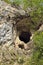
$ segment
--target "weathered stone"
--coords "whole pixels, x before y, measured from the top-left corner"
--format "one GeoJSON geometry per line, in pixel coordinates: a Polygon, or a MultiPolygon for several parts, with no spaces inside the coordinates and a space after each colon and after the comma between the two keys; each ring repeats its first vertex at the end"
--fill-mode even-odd
{"type": "Polygon", "coordinates": [[[43,31],[43,24],[42,24],[39,29],[38,31],[43,31]]]}
{"type": "MultiPolygon", "coordinates": [[[[27,57],[27,55],[29,55],[30,52],[28,53],[29,49],[31,51],[32,48],[32,45],[31,44],[27,44],[25,43],[19,39],[19,34],[18,34],[19,33],[17,29],[17,25],[16,25],[18,22],[24,18],[28,17],[27,13],[22,8],[21,9],[19,9],[15,7],[12,7],[10,4],[5,3],[4,1],[0,1],[0,61],[2,64],[1,65],[3,65],[4,62],[4,65],[16,65],[16,63],[14,64],[15,61],[17,62],[19,60],[19,55],[22,58],[22,55],[23,55],[23,58],[24,56],[27,57]],[[29,47],[29,46],[31,46],[29,47]],[[10,64],[10,63],[12,63],[10,64]],[[28,48],[29,47],[29,48],[28,48]],[[30,47],[31,47],[31,48],[30,47]],[[13,63],[13,64],[12,64],[13,63]]],[[[26,31],[28,31],[26,26],[25,25],[24,23],[23,26],[22,25],[20,25],[19,30],[21,30],[22,31],[22,29],[24,30],[24,29],[26,29],[26,31]],[[23,26],[24,26],[24,27],[23,26]],[[23,27],[23,28],[22,28],[23,27]]],[[[21,22],[22,23],[22,22],[21,22]]],[[[19,26],[19,25],[18,25],[19,26]]],[[[29,30],[30,31],[30,30],[29,30]]],[[[28,42],[29,43],[29,42],[28,42]]],[[[32,42],[31,42],[32,43],[32,42]]],[[[18,64],[18,63],[17,64],[18,64]]]]}
{"type": "Polygon", "coordinates": [[[0,44],[4,43],[8,43],[9,44],[13,42],[12,37],[12,24],[8,22],[4,22],[6,23],[1,24],[0,29],[0,44]]]}

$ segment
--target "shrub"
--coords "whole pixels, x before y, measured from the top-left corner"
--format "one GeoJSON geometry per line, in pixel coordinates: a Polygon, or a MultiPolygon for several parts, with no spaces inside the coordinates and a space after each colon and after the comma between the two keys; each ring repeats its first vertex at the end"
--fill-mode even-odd
{"type": "Polygon", "coordinates": [[[36,32],[33,38],[34,44],[34,48],[33,55],[31,61],[32,59],[31,64],[32,65],[43,65],[43,32],[36,32]]]}

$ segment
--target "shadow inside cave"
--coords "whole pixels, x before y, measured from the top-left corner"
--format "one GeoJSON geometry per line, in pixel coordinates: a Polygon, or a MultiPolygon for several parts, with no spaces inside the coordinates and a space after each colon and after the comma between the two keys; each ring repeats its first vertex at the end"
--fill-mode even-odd
{"type": "Polygon", "coordinates": [[[30,39],[31,33],[29,32],[22,31],[20,35],[19,34],[19,39],[24,42],[26,43],[30,41],[30,39]]]}

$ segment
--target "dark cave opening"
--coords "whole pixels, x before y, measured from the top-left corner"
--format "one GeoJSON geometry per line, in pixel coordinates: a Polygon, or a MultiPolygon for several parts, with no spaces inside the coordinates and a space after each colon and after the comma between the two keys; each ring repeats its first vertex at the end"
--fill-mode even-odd
{"type": "Polygon", "coordinates": [[[19,39],[24,42],[26,43],[30,41],[30,39],[31,33],[29,32],[25,32],[23,30],[19,36],[19,39]]]}
{"type": "Polygon", "coordinates": [[[17,45],[20,47],[18,48],[24,49],[24,45],[22,44],[17,45]]]}

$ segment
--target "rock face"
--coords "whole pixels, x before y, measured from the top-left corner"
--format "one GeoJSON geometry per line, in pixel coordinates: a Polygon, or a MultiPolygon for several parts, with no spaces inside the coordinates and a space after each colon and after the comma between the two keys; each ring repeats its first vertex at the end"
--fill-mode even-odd
{"type": "Polygon", "coordinates": [[[21,9],[16,9],[18,8],[13,7],[9,4],[5,3],[4,1],[0,1],[0,44],[1,44],[5,43],[3,44],[7,43],[10,44],[14,42],[15,44],[14,40],[15,41],[17,30],[16,29],[16,25],[20,20],[29,16],[30,15],[27,15],[25,11],[21,9]],[[5,6],[6,6],[6,7],[5,8],[5,6]]]}
{"type": "MultiPolygon", "coordinates": [[[[29,27],[26,24],[28,24],[27,22],[28,22],[27,20],[27,18],[29,18],[29,15],[25,11],[21,9],[18,9],[19,8],[13,7],[11,5],[4,2],[4,1],[0,1],[0,65],[3,65],[4,64],[4,65],[16,65],[16,63],[17,63],[17,65],[20,65],[18,63],[21,63],[21,60],[23,62],[26,61],[27,58],[28,58],[29,56],[31,56],[32,53],[32,49],[33,49],[33,41],[31,36],[33,32],[31,32],[32,30],[30,30],[30,28],[29,28],[31,26],[29,22],[29,27]],[[27,44],[24,41],[22,41],[19,39],[19,36],[21,34],[21,32],[23,32],[23,31],[26,32],[27,31],[30,37],[28,37],[30,41],[29,42],[27,42],[27,44]],[[22,56],[24,57],[22,58],[22,56]],[[26,22],[23,22],[26,21],[26,22]],[[20,22],[20,21],[22,21],[20,22]],[[6,51],[8,51],[6,52],[6,51]],[[24,60],[24,59],[26,59],[24,60]],[[15,62],[17,62],[15,63],[15,62]],[[23,20],[22,20],[23,19],[23,20]],[[25,20],[24,20],[25,19],[25,20]],[[30,32],[31,32],[31,33],[30,32]],[[30,35],[31,34],[31,35],[30,35]]],[[[24,39],[27,39],[23,37],[24,39]]],[[[28,19],[29,21],[30,22],[30,20],[28,19]]],[[[43,25],[42,28],[43,28],[43,25]]],[[[25,34],[24,35],[25,36],[25,34]]],[[[41,29],[41,28],[40,28],[41,29]]],[[[23,33],[22,33],[23,34],[23,33]]],[[[21,35],[22,36],[22,35],[21,35]]],[[[27,35],[26,35],[27,36],[27,35]]],[[[23,64],[22,64],[23,65],[23,64]]]]}
{"type": "Polygon", "coordinates": [[[3,44],[8,43],[9,44],[13,42],[12,37],[13,39],[12,34],[12,24],[8,22],[4,22],[4,23],[0,25],[0,44],[1,44],[5,43],[3,44]]]}

